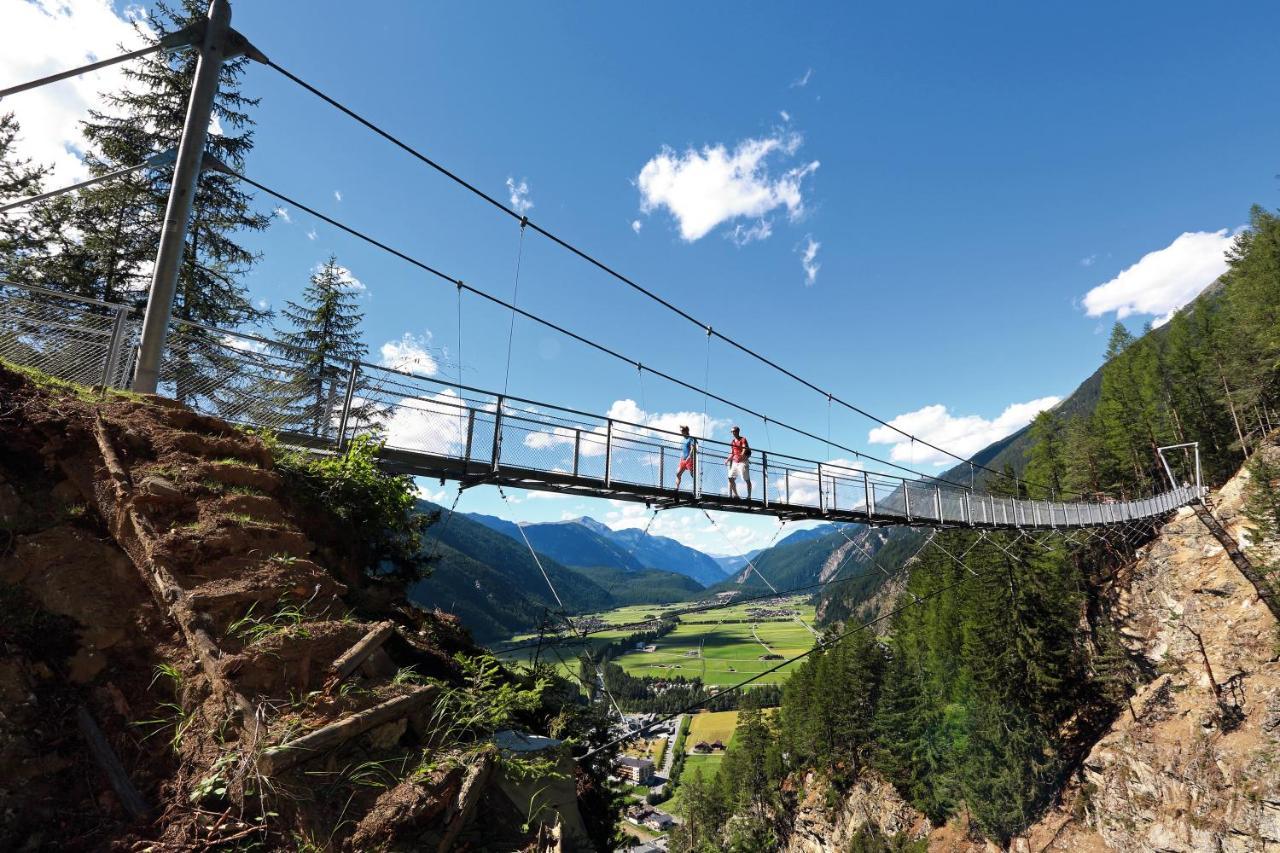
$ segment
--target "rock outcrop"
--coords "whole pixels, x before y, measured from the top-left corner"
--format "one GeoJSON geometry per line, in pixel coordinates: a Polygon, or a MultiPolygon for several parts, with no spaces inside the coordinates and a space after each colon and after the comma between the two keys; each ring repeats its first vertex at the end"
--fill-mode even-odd
{"type": "MultiPolygon", "coordinates": [[[[1062,797],[1061,805],[1034,827],[1027,840],[1032,850],[1211,851],[1280,851],[1280,640],[1275,619],[1214,538],[1189,508],[1170,521],[1115,589],[1120,632],[1131,651],[1141,655],[1158,675],[1132,698],[1133,714],[1124,713],[1096,744],[1062,797]]],[[[1249,475],[1243,471],[1211,499],[1216,516],[1238,541],[1245,541],[1249,527],[1241,512],[1249,475]]]]}

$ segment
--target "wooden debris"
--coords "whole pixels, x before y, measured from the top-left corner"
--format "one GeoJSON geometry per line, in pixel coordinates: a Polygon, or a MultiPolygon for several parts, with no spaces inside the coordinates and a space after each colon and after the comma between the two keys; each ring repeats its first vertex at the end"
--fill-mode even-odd
{"type": "Polygon", "coordinates": [[[124,808],[133,818],[139,820],[149,816],[150,808],[138,790],[134,787],[123,766],[95,721],[84,706],[79,706],[76,711],[76,719],[77,725],[89,748],[90,753],[104,773],[124,808]]]}
{"type": "Polygon", "coordinates": [[[258,760],[259,770],[265,775],[275,774],[329,751],[378,726],[405,716],[431,701],[439,690],[435,686],[427,685],[315,730],[284,744],[266,750],[258,760]]]}
{"type": "Polygon", "coordinates": [[[491,756],[483,755],[468,770],[463,780],[457,797],[451,808],[452,815],[448,820],[444,836],[437,848],[439,853],[446,853],[453,848],[453,844],[461,830],[470,822],[473,813],[483,794],[493,770],[493,761],[491,756]]]}
{"type": "Polygon", "coordinates": [[[353,673],[375,651],[394,633],[394,623],[387,621],[379,624],[339,657],[329,668],[330,674],[326,688],[331,693],[339,684],[353,673]]]}

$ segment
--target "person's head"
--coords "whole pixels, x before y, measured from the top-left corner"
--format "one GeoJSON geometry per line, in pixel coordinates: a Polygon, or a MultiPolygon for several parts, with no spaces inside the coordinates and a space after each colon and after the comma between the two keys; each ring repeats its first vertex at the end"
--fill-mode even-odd
{"type": "Polygon", "coordinates": [[[734,437],[735,438],[739,437],[740,431],[738,426],[734,426],[731,428],[731,432],[734,437]]]}
{"type": "Polygon", "coordinates": [[[689,427],[686,425],[682,425],[680,428],[680,432],[682,435],[689,436],[689,427]]]}

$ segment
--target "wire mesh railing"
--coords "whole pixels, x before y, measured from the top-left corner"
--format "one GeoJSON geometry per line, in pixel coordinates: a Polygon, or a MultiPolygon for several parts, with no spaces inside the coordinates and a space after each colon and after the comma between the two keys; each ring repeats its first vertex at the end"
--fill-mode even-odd
{"type": "MultiPolygon", "coordinates": [[[[1055,528],[1112,525],[1163,514],[1200,496],[1199,486],[1184,485],[1146,499],[1109,502],[1036,501],[985,494],[961,487],[866,470],[843,462],[824,462],[758,449],[743,461],[732,497],[729,481],[730,444],[707,437],[697,438],[691,472],[680,475],[684,437],[652,424],[638,424],[492,392],[364,362],[340,359],[317,362],[312,352],[255,335],[218,329],[176,318],[171,321],[159,393],[236,424],[270,430],[297,444],[339,449],[356,434],[371,434],[413,471],[434,476],[487,478],[645,500],[661,499],[792,516],[940,526],[1055,528]]],[[[0,283],[0,358],[83,384],[127,388],[142,317],[135,309],[40,288],[0,283]]]]}

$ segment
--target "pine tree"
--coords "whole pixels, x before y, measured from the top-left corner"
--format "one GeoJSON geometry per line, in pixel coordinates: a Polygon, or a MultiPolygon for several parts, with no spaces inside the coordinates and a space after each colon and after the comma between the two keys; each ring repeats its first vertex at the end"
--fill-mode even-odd
{"type": "Polygon", "coordinates": [[[280,313],[292,326],[277,331],[278,344],[273,348],[283,359],[296,366],[296,378],[293,384],[295,394],[288,420],[295,424],[297,429],[317,437],[323,437],[332,425],[344,397],[350,362],[361,359],[367,351],[359,327],[364,315],[358,309],[356,292],[352,288],[349,275],[332,254],[313,274],[302,296],[302,304],[289,301],[280,313]]]}
{"type": "Polygon", "coordinates": [[[1066,475],[1066,431],[1062,420],[1047,410],[1038,414],[1032,422],[1030,432],[1033,443],[1028,452],[1028,462],[1025,472],[1030,498],[1043,500],[1062,500],[1066,475]]]}
{"type": "MultiPolygon", "coordinates": [[[[62,277],[65,288],[108,300],[128,300],[140,304],[145,300],[173,171],[162,169],[108,182],[83,191],[64,214],[78,239],[61,247],[48,273],[62,277]]],[[[264,230],[270,219],[251,210],[251,197],[236,179],[206,168],[199,177],[173,308],[175,318],[225,329],[264,319],[268,314],[253,305],[241,280],[258,257],[238,241],[243,232],[264,230]]],[[[94,176],[178,147],[197,58],[193,48],[159,52],[124,66],[130,88],[104,94],[106,109],[92,111],[82,127],[87,149],[85,163],[94,176]]],[[[206,393],[226,375],[234,375],[234,363],[217,335],[188,326],[170,335],[163,380],[172,383],[176,398],[185,401],[206,393]]],[[[209,133],[205,155],[240,170],[253,145],[252,120],[247,111],[258,102],[241,94],[240,79],[248,59],[242,56],[223,63],[213,112],[219,131],[209,133]]],[[[207,15],[202,0],[183,0],[175,7],[162,2],[148,22],[156,31],[137,27],[140,35],[151,42],[207,15]]]]}
{"type": "MultiPolygon", "coordinates": [[[[32,265],[45,255],[54,235],[36,210],[19,209],[0,215],[0,279],[21,283],[34,283],[38,277],[32,265]]],[[[16,147],[21,127],[12,113],[2,113],[0,117],[0,201],[11,202],[35,195],[42,191],[42,185],[50,170],[45,166],[33,164],[31,160],[19,156],[16,147]]]]}

